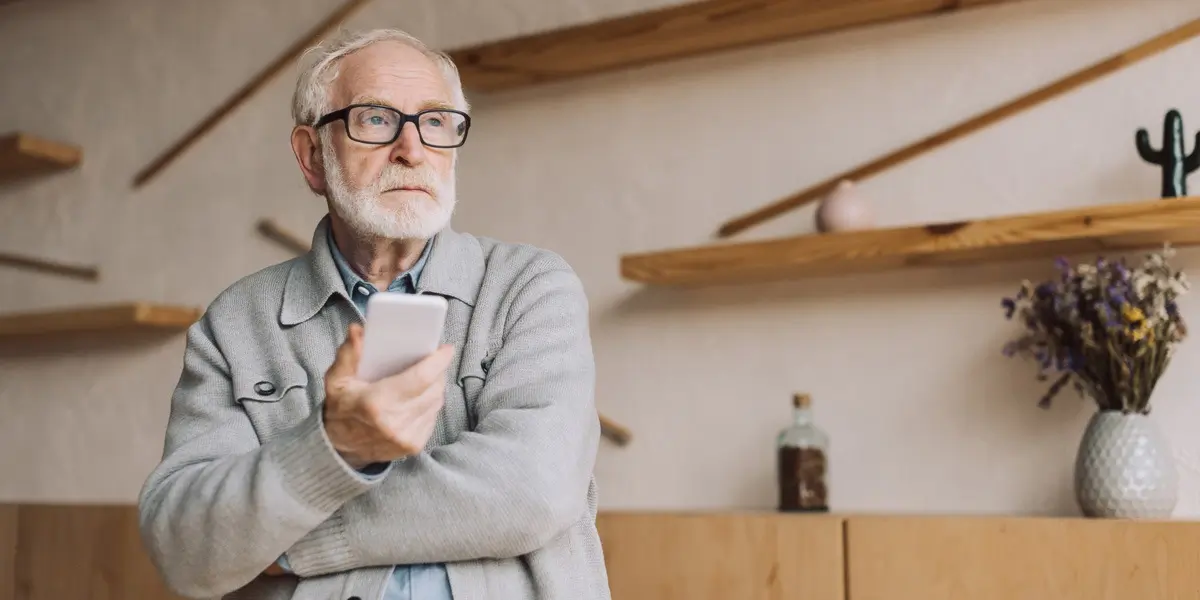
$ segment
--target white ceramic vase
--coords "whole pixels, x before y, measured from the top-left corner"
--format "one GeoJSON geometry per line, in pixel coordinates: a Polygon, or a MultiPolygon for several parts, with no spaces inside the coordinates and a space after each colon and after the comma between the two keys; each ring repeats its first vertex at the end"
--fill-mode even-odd
{"type": "Polygon", "coordinates": [[[1176,506],[1178,494],[1178,474],[1170,444],[1156,423],[1147,415],[1122,413],[1118,411],[1100,411],[1092,416],[1081,439],[1075,465],[1075,491],[1077,501],[1084,515],[1089,517],[1163,519],[1170,517],[1176,506]]]}
{"type": "Polygon", "coordinates": [[[872,208],[862,197],[854,183],[848,180],[843,180],[821,201],[815,213],[815,224],[818,231],[822,233],[871,229],[874,225],[874,216],[872,208]]]}

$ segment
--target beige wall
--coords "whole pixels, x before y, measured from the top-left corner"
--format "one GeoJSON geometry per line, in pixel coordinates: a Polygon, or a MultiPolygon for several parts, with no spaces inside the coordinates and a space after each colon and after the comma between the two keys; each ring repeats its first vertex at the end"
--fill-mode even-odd
{"type": "MultiPolygon", "coordinates": [[[[1048,263],[899,273],[685,293],[647,292],[618,279],[620,253],[706,242],[717,223],[1035,87],[1200,14],[1193,0],[1046,1],[845,33],[492,97],[474,97],[477,123],[461,163],[459,229],[549,247],[565,255],[582,275],[592,299],[600,408],[636,432],[628,449],[603,446],[597,468],[605,508],[771,507],[774,501],[773,440],[789,418],[788,396],[796,389],[813,393],[820,422],[832,434],[832,500],[837,510],[1074,513],[1069,481],[1074,451],[1091,406],[1068,396],[1048,413],[1035,408],[1040,389],[1029,366],[1002,359],[998,350],[1011,331],[997,304],[1023,278],[1045,275],[1048,263]]],[[[332,0],[215,0],[167,3],[144,0],[45,0],[0,7],[0,130],[22,129],[82,143],[87,157],[77,172],[0,190],[0,248],[101,265],[103,282],[89,284],[0,270],[0,309],[7,311],[125,299],[205,303],[235,278],[288,256],[253,232],[254,220],[267,215],[307,234],[323,208],[303,187],[287,145],[291,69],[152,183],[135,193],[128,183],[138,169],[338,3],[332,0]]],[[[1157,145],[1164,111],[1180,107],[1190,131],[1200,130],[1200,44],[1200,39],[862,184],[884,226],[1153,198],[1159,191],[1158,172],[1135,155],[1134,130],[1149,126],[1157,145]]],[[[131,501],[158,455],[182,337],[158,344],[0,353],[0,500],[131,501]]],[[[376,2],[352,20],[353,26],[400,25],[438,45],[451,46],[630,11],[662,0],[490,0],[376,2]]],[[[1184,465],[1181,516],[1200,514],[1198,341],[1183,348],[1159,391],[1156,415],[1168,430],[1184,465]]],[[[811,210],[802,210],[742,237],[811,231],[811,210]]],[[[1198,268],[1197,253],[1186,253],[1184,267],[1198,268]]],[[[1184,308],[1197,320],[1194,298],[1184,308]]]]}

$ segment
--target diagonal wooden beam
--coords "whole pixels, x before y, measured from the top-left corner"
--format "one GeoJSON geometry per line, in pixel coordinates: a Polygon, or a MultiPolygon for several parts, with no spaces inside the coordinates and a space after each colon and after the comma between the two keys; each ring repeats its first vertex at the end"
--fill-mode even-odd
{"type": "Polygon", "coordinates": [[[271,219],[262,219],[258,222],[257,229],[264,236],[282,246],[293,251],[298,254],[302,254],[310,251],[310,243],[302,238],[298,235],[287,230],[280,226],[271,219]]]}
{"type": "Polygon", "coordinates": [[[96,281],[99,277],[99,271],[97,267],[92,266],[68,264],[39,258],[12,253],[0,252],[0,265],[37,272],[90,281],[96,281]]]}
{"type": "MultiPolygon", "coordinates": [[[[494,91],[640,65],[756,45],[849,28],[947,12],[977,6],[1026,0],[769,0],[700,0],[677,6],[448,51],[457,64],[465,86],[476,90],[494,91]]],[[[350,0],[286,51],[136,175],[133,182],[135,189],[146,184],[313,44],[320,40],[369,0],[350,0]]]]}
{"type": "MultiPolygon", "coordinates": [[[[290,250],[299,254],[306,252],[310,249],[310,244],[298,235],[287,230],[270,219],[261,219],[256,228],[263,236],[290,250]]],[[[632,440],[632,432],[627,428],[615,422],[601,414],[599,417],[602,436],[619,446],[626,446],[632,440]]]]}
{"type": "Polygon", "coordinates": [[[627,428],[606,417],[602,413],[599,417],[601,428],[601,435],[619,446],[626,446],[632,439],[632,432],[627,428]]]}
{"type": "Polygon", "coordinates": [[[1147,59],[1200,35],[1200,19],[1196,19],[1047,85],[949,128],[850,170],[840,173],[798,193],[728,221],[719,228],[718,237],[728,237],[827,195],[842,180],[860,181],[1007,118],[1034,107],[1098,79],[1147,59]]]}
{"type": "Polygon", "coordinates": [[[370,0],[348,0],[302,38],[294,43],[194,127],[183,135],[180,139],[135,175],[133,183],[136,189],[143,186],[175,160],[226,117],[299,57],[309,48],[327,36],[356,11],[365,5],[370,0]]]}

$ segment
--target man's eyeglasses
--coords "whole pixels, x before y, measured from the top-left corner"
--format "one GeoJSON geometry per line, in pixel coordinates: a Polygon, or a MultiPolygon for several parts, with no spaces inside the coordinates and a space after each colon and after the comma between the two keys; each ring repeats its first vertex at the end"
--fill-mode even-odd
{"type": "Polygon", "coordinates": [[[464,145],[470,125],[470,117],[466,113],[451,109],[429,109],[410,115],[388,106],[370,104],[354,104],[322,116],[315,124],[317,128],[339,119],[345,122],[347,135],[353,140],[361,143],[383,145],[394,143],[399,136],[405,123],[411,122],[415,124],[422,143],[427,146],[437,148],[455,148],[464,145]]]}

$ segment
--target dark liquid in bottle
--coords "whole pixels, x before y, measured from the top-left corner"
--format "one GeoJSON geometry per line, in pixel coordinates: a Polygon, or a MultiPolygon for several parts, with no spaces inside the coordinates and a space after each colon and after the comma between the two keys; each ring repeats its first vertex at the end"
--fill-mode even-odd
{"type": "Polygon", "coordinates": [[[779,449],[778,473],[780,497],[779,510],[787,512],[828,512],[826,476],[826,457],[824,452],[817,448],[784,447],[779,449]]]}

